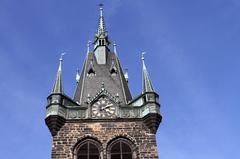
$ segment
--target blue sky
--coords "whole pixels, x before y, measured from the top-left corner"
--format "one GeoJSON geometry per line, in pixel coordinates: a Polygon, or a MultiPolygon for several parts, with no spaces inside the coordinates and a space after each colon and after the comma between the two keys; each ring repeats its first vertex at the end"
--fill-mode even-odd
{"type": "Polygon", "coordinates": [[[94,0],[89,1],[69,0],[0,0],[0,94],[1,98],[0,111],[0,157],[8,159],[37,159],[50,158],[51,150],[51,136],[44,122],[46,99],[52,88],[58,65],[58,59],[61,52],[67,52],[63,66],[63,76],[65,93],[72,97],[75,87],[75,73],[77,68],[81,68],[86,54],[86,46],[88,39],[92,40],[97,27],[99,11],[97,6],[100,2],[105,4],[104,14],[110,39],[116,41],[121,62],[124,68],[128,68],[130,77],[129,83],[133,96],[138,95],[141,91],[141,72],[140,51],[146,51],[145,61],[155,89],[160,94],[161,109],[163,117],[163,121],[157,133],[158,151],[161,159],[234,159],[240,158],[240,121],[239,117],[240,109],[240,18],[240,0],[104,0],[100,1],[94,0]]]}

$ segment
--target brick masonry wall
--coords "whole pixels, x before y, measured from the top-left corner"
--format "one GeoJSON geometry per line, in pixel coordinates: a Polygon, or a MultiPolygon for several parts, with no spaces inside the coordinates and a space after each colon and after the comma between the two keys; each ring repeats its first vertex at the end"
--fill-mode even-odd
{"type": "Polygon", "coordinates": [[[107,157],[106,151],[108,143],[112,141],[115,138],[121,137],[125,137],[132,141],[135,146],[136,151],[135,152],[134,158],[139,159],[158,159],[157,152],[157,148],[156,143],[155,134],[151,134],[149,130],[141,121],[125,122],[121,122],[111,121],[105,122],[67,122],[59,131],[53,138],[52,151],[52,159],[75,159],[74,154],[74,147],[78,142],[78,141],[83,139],[89,137],[93,138],[99,141],[102,145],[103,150],[102,153],[102,159],[106,159],[107,157]]]}

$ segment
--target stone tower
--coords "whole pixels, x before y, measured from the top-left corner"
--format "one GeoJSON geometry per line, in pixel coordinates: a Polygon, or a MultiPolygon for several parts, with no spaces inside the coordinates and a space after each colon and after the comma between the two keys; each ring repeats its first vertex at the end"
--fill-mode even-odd
{"type": "Polygon", "coordinates": [[[117,55],[115,43],[113,46],[113,51],[110,47],[110,42],[105,25],[102,6],[100,6],[100,15],[98,28],[93,43],[94,47],[92,52],[88,46],[87,56],[81,73],[76,75],[77,85],[74,97],[72,98],[66,95],[63,90],[62,71],[63,53],[60,59],[60,62],[52,92],[47,98],[48,103],[46,108],[47,110],[45,121],[53,137],[51,159],[139,159],[158,158],[155,135],[162,118],[160,112],[159,96],[154,90],[145,65],[142,53],[143,75],[143,90],[139,96],[132,98],[128,85],[128,76],[126,72],[124,74],[117,55]]]}

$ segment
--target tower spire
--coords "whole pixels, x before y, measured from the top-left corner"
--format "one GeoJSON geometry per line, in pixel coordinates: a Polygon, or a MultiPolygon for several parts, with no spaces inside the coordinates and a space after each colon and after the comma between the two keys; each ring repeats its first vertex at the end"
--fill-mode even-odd
{"type": "Polygon", "coordinates": [[[100,11],[100,15],[98,27],[93,44],[94,44],[94,49],[93,51],[96,58],[98,64],[106,64],[107,56],[108,53],[110,49],[108,47],[110,43],[110,41],[108,39],[108,34],[106,30],[105,25],[103,13],[103,4],[100,4],[99,7],[100,11]]]}
{"type": "Polygon", "coordinates": [[[107,36],[106,34],[107,32],[106,31],[104,19],[103,12],[103,4],[99,4],[100,15],[98,28],[97,33],[97,37],[98,37],[102,36],[100,35],[107,36]]]}
{"type": "Polygon", "coordinates": [[[59,65],[56,77],[52,91],[52,93],[64,93],[63,91],[62,76],[62,67],[63,57],[65,54],[66,53],[61,53],[61,55],[59,61],[59,65]]]}
{"type": "Polygon", "coordinates": [[[152,84],[147,70],[144,60],[145,60],[144,56],[145,52],[142,52],[142,57],[141,57],[143,68],[142,67],[143,71],[142,69],[143,73],[143,93],[148,92],[154,92],[152,84]]]}

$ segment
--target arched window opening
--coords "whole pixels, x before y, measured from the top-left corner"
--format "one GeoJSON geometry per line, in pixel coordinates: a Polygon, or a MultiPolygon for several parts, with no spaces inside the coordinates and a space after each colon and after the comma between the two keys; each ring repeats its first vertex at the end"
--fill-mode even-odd
{"type": "Polygon", "coordinates": [[[111,159],[132,159],[132,150],[129,144],[128,144],[123,140],[118,140],[117,142],[113,142],[115,143],[111,145],[110,152],[111,159]]]}
{"type": "Polygon", "coordinates": [[[99,45],[102,46],[104,45],[104,40],[100,39],[102,40],[99,40],[99,45]]]}
{"type": "Polygon", "coordinates": [[[100,159],[100,153],[98,145],[94,142],[90,141],[92,140],[88,140],[86,141],[80,145],[77,153],[77,159],[100,159]]]}

